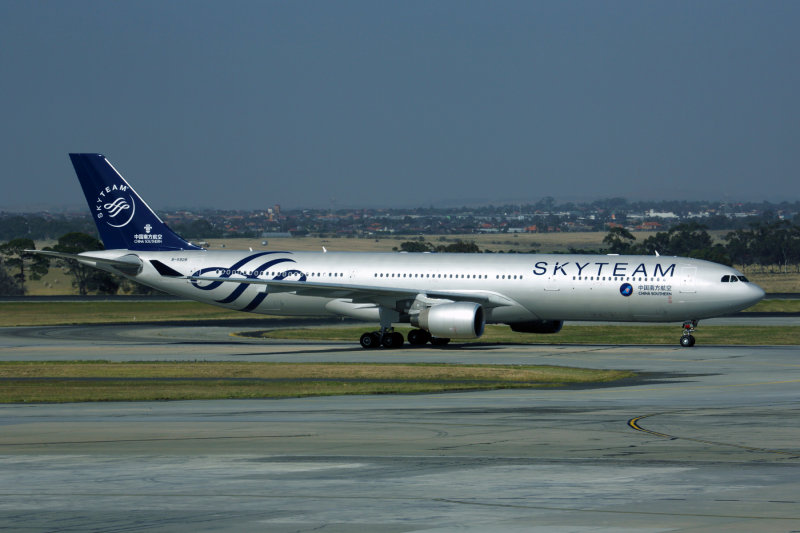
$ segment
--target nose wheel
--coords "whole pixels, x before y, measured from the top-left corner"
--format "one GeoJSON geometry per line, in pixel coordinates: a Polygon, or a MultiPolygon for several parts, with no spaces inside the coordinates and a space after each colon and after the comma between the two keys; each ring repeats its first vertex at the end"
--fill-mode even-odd
{"type": "Polygon", "coordinates": [[[695,345],[695,339],[692,333],[694,332],[698,322],[697,320],[692,320],[684,322],[683,327],[683,333],[680,339],[681,346],[686,347],[691,347],[695,345]]]}

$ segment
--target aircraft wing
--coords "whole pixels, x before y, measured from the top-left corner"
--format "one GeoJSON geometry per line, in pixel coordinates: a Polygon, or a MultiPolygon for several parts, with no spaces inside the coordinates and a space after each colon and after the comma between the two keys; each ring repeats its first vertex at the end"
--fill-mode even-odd
{"type": "Polygon", "coordinates": [[[369,286],[338,283],[332,283],[286,280],[276,280],[252,278],[225,278],[202,276],[187,276],[186,279],[196,281],[240,283],[266,286],[268,291],[272,293],[283,292],[292,292],[298,295],[313,296],[340,299],[344,298],[352,299],[353,303],[373,303],[384,305],[387,300],[399,300],[416,299],[420,294],[428,298],[455,301],[466,301],[478,303],[487,308],[516,305],[516,302],[498,293],[490,291],[476,291],[466,290],[462,291],[422,290],[406,288],[379,286],[369,286]]]}
{"type": "Polygon", "coordinates": [[[90,266],[100,266],[100,265],[112,267],[124,273],[134,275],[138,273],[142,267],[142,263],[138,256],[134,254],[126,254],[113,259],[82,254],[75,254],[45,250],[24,250],[25,253],[33,253],[61,259],[70,259],[79,261],[90,266]]]}

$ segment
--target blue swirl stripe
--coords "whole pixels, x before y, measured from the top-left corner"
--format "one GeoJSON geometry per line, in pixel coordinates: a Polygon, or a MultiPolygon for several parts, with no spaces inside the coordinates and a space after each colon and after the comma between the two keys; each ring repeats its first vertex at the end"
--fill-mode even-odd
{"type": "Polygon", "coordinates": [[[265,292],[261,292],[255,296],[253,300],[246,306],[239,311],[251,312],[258,307],[263,300],[265,299],[268,294],[265,292]]]}
{"type": "MultiPolygon", "coordinates": [[[[265,289],[265,291],[258,293],[248,305],[241,309],[241,311],[251,312],[267,297],[268,293],[265,289]]],[[[272,278],[276,280],[281,280],[291,275],[296,274],[300,275],[298,281],[306,281],[307,277],[304,273],[298,270],[290,270],[272,278]]]]}
{"type": "MultiPolygon", "coordinates": [[[[261,252],[246,257],[229,267],[209,267],[196,271],[192,276],[201,276],[204,274],[215,271],[223,271],[219,278],[228,278],[236,272],[240,268],[250,261],[263,256],[282,252],[261,252]]],[[[222,285],[223,281],[216,281],[204,286],[200,286],[198,280],[192,280],[192,285],[196,288],[203,290],[211,290],[217,288],[222,285]]]]}
{"type": "MultiPolygon", "coordinates": [[[[247,288],[249,284],[242,283],[228,296],[221,300],[215,300],[219,303],[231,303],[239,297],[247,288]]],[[[259,266],[255,271],[261,271],[269,268],[277,264],[288,262],[294,263],[294,261],[290,259],[282,258],[267,262],[259,266]]],[[[248,279],[258,279],[257,275],[249,274],[245,276],[248,279]]],[[[273,279],[278,279],[277,277],[273,279]]]]}
{"type": "MultiPolygon", "coordinates": [[[[235,274],[243,275],[248,279],[258,279],[258,273],[267,270],[273,266],[283,263],[296,263],[293,259],[285,258],[273,259],[264,263],[253,269],[247,269],[247,274],[238,270],[254,259],[267,255],[286,252],[262,252],[245,257],[229,267],[206,267],[195,272],[192,276],[201,276],[206,273],[220,271],[220,278],[228,279],[235,274]]],[[[227,297],[215,301],[222,304],[228,304],[233,302],[243,294],[249,284],[241,282],[227,297]]],[[[250,303],[240,310],[250,312],[257,308],[260,303],[267,297],[268,293],[266,290],[257,294],[250,303]]],[[[306,275],[301,271],[294,269],[281,272],[271,279],[281,280],[293,275],[300,275],[298,281],[306,281],[306,275]]],[[[212,290],[221,286],[225,281],[214,281],[202,287],[197,280],[192,280],[192,285],[196,288],[202,290],[212,290]]]]}

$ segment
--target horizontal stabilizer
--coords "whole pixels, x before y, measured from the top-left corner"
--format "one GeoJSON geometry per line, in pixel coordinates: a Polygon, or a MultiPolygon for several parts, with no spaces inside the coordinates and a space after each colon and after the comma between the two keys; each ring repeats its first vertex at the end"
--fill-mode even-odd
{"type": "Polygon", "coordinates": [[[139,257],[134,254],[128,254],[114,258],[99,257],[83,254],[73,254],[48,250],[25,250],[26,253],[33,253],[61,259],[66,259],[75,260],[90,266],[103,266],[112,267],[125,274],[132,275],[138,274],[142,268],[142,262],[139,257]]]}

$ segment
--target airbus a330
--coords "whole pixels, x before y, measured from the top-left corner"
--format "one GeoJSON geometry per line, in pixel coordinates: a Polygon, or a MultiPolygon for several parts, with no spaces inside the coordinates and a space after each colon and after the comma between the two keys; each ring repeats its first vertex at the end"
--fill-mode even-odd
{"type": "Polygon", "coordinates": [[[393,325],[412,324],[407,340],[411,345],[445,344],[452,339],[474,339],[483,335],[485,324],[508,324],[513,331],[537,334],[558,333],[565,321],[674,322],[683,324],[679,344],[688,347],[695,345],[694,329],[700,319],[730,314],[751,306],[763,298],[765,292],[733,267],[685,257],[622,255],[388,253],[205,250],[173,232],[142,199],[102,154],[69,154],[105,248],[79,254],[37,251],[54,256],[72,259],[180,297],[251,313],[310,316],[335,315],[376,322],[380,327],[359,337],[363,348],[398,347],[406,341],[393,325]]]}

